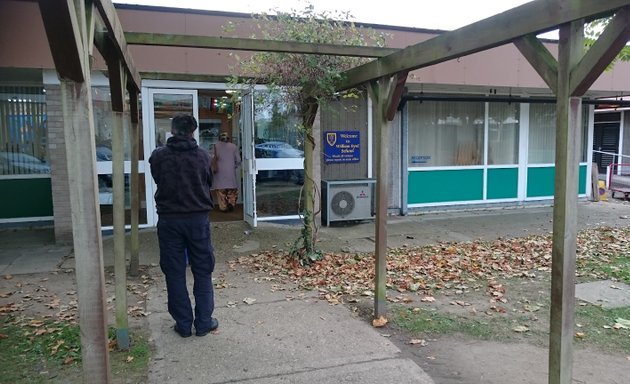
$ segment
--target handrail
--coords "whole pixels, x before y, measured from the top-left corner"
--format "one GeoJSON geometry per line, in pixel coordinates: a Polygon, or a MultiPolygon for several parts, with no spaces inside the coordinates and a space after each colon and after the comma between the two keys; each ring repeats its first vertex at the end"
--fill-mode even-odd
{"type": "Polygon", "coordinates": [[[594,153],[599,153],[613,156],[618,157],[625,158],[623,157],[630,159],[630,157],[629,155],[625,155],[609,152],[594,150],[591,151],[594,153]]]}

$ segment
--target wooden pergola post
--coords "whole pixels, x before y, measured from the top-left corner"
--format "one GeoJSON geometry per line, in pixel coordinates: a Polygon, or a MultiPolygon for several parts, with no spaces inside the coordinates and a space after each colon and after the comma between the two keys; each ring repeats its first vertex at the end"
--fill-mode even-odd
{"type": "MultiPolygon", "coordinates": [[[[61,80],[60,90],[64,123],[64,139],[68,144],[66,154],[72,219],[81,342],[84,381],[92,383],[111,383],[111,373],[109,359],[101,226],[96,167],[95,133],[91,92],[91,61],[96,35],[95,26],[98,21],[97,10],[106,30],[105,36],[111,43],[111,51],[102,50],[103,56],[119,58],[121,76],[128,76],[131,87],[137,91],[140,78],[129,55],[120,23],[110,0],[39,0],[39,7],[56,69],[61,80]]],[[[121,183],[119,174],[114,176],[120,180],[113,185],[124,186],[124,177],[121,183]]],[[[123,146],[115,143],[114,148],[123,146]]]]}
{"type": "Polygon", "coordinates": [[[582,101],[580,97],[572,97],[570,91],[570,73],[581,57],[584,49],[583,40],[583,20],[560,26],[556,115],[555,185],[553,217],[551,301],[549,359],[549,384],[570,384],[572,380],[573,354],[573,336],[575,312],[575,288],[577,225],[577,200],[578,192],[580,148],[582,126],[581,111],[582,101]]]}
{"type": "Polygon", "coordinates": [[[139,171],[138,167],[139,157],[139,139],[140,133],[138,101],[139,102],[138,92],[134,89],[129,90],[130,116],[129,137],[131,145],[131,168],[130,183],[131,205],[131,218],[130,223],[131,227],[130,240],[130,252],[129,275],[136,276],[139,274],[139,220],[140,202],[139,171]]]}
{"type": "Polygon", "coordinates": [[[82,2],[41,0],[39,4],[54,61],[59,75],[62,107],[64,122],[64,138],[68,148],[66,152],[71,207],[79,315],[84,382],[107,383],[112,382],[109,359],[101,229],[100,211],[96,173],[93,111],[91,94],[90,61],[93,46],[95,9],[90,2],[82,2]]]}
{"type": "Polygon", "coordinates": [[[386,269],[387,249],[388,184],[390,163],[389,158],[391,129],[391,123],[395,116],[407,76],[407,72],[405,71],[394,76],[385,76],[369,83],[368,91],[374,106],[374,116],[373,121],[375,125],[376,138],[375,142],[376,156],[376,197],[375,250],[375,274],[374,317],[378,318],[386,315],[386,285],[387,273],[386,269]]]}
{"type": "Polygon", "coordinates": [[[374,107],[374,115],[373,122],[375,126],[376,168],[376,195],[375,252],[375,278],[374,301],[374,317],[378,318],[386,314],[386,273],[387,239],[387,191],[389,143],[389,133],[386,112],[391,81],[391,77],[383,77],[370,83],[368,88],[374,107]]]}
{"type": "Polygon", "coordinates": [[[116,340],[118,348],[124,350],[129,349],[129,338],[127,304],[127,270],[125,244],[125,216],[124,155],[124,124],[126,107],[125,94],[127,80],[123,64],[114,56],[108,56],[106,59],[108,67],[113,114],[112,141],[112,173],[113,195],[113,223],[114,245],[114,260],[116,311],[116,340]]]}

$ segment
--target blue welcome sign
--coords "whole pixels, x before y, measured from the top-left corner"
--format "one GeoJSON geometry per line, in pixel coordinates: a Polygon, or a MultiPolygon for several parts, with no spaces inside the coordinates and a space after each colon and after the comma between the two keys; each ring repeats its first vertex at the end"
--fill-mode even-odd
{"type": "Polygon", "coordinates": [[[354,163],[360,161],[360,131],[324,131],[324,157],[325,163],[354,163]]]}

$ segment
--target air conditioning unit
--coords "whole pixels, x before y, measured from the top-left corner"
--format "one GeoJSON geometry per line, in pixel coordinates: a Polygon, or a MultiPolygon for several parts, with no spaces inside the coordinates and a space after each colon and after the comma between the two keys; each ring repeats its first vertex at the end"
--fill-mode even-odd
{"type": "Polygon", "coordinates": [[[369,219],[373,218],[375,214],[374,204],[375,184],[376,181],[371,179],[365,179],[363,180],[346,180],[322,181],[322,224],[328,226],[331,222],[340,221],[349,221],[369,219]]]}

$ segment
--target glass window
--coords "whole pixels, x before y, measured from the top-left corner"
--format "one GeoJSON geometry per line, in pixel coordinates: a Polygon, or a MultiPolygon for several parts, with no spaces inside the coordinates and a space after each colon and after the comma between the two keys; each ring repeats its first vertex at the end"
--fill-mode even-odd
{"type": "MultiPolygon", "coordinates": [[[[99,199],[101,218],[101,226],[113,226],[113,205],[112,178],[112,174],[98,174],[99,199]]],[[[139,217],[139,224],[147,224],[146,199],[146,187],[144,182],[144,174],[139,173],[139,187],[140,207],[138,215],[139,217]]],[[[125,173],[124,180],[124,196],[125,218],[125,223],[130,225],[131,211],[131,198],[130,175],[125,173]]]]}
{"type": "Polygon", "coordinates": [[[520,104],[516,103],[489,103],[488,132],[488,165],[497,165],[518,164],[519,130],[520,104]]]}
{"type": "MultiPolygon", "coordinates": [[[[109,91],[109,87],[92,87],[92,98],[95,133],[96,157],[97,161],[112,161],[112,149],[111,145],[113,124],[113,115],[111,99],[111,95],[109,91]]],[[[123,121],[123,140],[124,160],[129,161],[131,154],[131,150],[129,126],[130,120],[126,115],[123,121]]],[[[142,147],[143,143],[141,131],[139,134],[139,158],[143,159],[143,151],[142,147]]],[[[140,123],[138,130],[142,131],[142,126],[140,123]]]]}
{"type": "Polygon", "coordinates": [[[153,95],[154,109],[154,117],[156,147],[164,146],[167,140],[171,135],[171,120],[173,116],[179,113],[193,113],[193,94],[159,94],[157,93],[153,95]]]}
{"type": "Polygon", "coordinates": [[[303,147],[304,143],[302,131],[299,128],[301,123],[299,115],[296,108],[288,104],[286,99],[277,94],[268,92],[258,92],[255,101],[255,157],[259,159],[262,158],[301,158],[304,156],[303,147]]]}
{"type": "Polygon", "coordinates": [[[50,174],[50,167],[47,148],[47,123],[45,91],[43,87],[18,87],[0,86],[0,175],[50,174]]]}
{"type": "Polygon", "coordinates": [[[530,104],[529,121],[529,137],[528,160],[528,164],[540,164],[555,163],[556,104],[530,104]]]}
{"type": "MultiPolygon", "coordinates": [[[[551,164],[555,163],[556,135],[556,104],[541,104],[535,103],[530,105],[529,120],[529,136],[528,163],[533,164],[551,164]]],[[[583,106],[582,111],[582,124],[580,152],[580,161],[585,163],[587,156],[589,110],[588,106],[583,106]]]]}
{"type": "Polygon", "coordinates": [[[480,165],[484,163],[483,154],[484,132],[484,114],[485,108],[483,102],[473,102],[413,101],[408,103],[409,139],[409,156],[408,163],[409,167],[480,165]]]}
{"type": "Polygon", "coordinates": [[[256,207],[258,217],[296,215],[303,212],[305,207],[304,194],[302,190],[302,185],[304,181],[304,170],[290,169],[288,170],[271,170],[259,171],[256,178],[256,207]]]}

